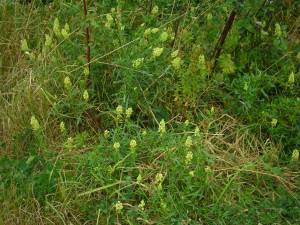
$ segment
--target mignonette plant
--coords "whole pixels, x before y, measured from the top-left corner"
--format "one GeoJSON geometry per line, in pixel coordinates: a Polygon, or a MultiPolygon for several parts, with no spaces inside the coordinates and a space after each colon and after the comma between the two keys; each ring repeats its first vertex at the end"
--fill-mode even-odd
{"type": "Polygon", "coordinates": [[[0,224],[157,224],[299,224],[300,74],[299,1],[281,1],[192,0],[172,1],[161,0],[71,1],[47,0],[21,1],[4,1],[0,6],[0,74],[0,150],[0,224]]]}

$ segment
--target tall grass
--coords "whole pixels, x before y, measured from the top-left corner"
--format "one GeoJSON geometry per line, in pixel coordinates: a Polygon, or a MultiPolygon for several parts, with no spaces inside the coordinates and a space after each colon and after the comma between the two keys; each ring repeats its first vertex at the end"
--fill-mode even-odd
{"type": "MultiPolygon", "coordinates": [[[[230,1],[222,1],[222,5],[218,7],[219,1],[205,1],[198,6],[196,2],[158,1],[156,6],[154,1],[111,2],[107,1],[90,3],[88,16],[84,15],[81,2],[67,1],[55,1],[45,5],[35,1],[29,4],[5,1],[0,4],[0,73],[0,224],[222,224],[298,224],[300,211],[299,196],[299,153],[298,149],[282,152],[284,143],[273,139],[266,132],[267,127],[271,133],[285,127],[285,120],[268,116],[267,125],[259,130],[256,123],[246,124],[254,120],[250,111],[248,121],[226,105],[235,105],[231,92],[237,95],[246,89],[243,82],[235,89],[234,82],[229,92],[222,91],[230,86],[227,82],[241,67],[230,54],[221,55],[219,64],[212,78],[208,50],[214,47],[209,38],[220,31],[222,27],[218,22],[225,18],[227,7],[232,7],[230,1]],[[91,49],[90,70],[86,59],[86,26],[91,32],[91,49]],[[193,31],[199,34],[198,38],[193,37],[193,31]],[[197,18],[205,21],[197,25],[197,18]],[[231,101],[222,102],[221,96],[231,101]],[[218,19],[212,20],[212,12],[218,19]]],[[[289,90],[296,87],[296,83],[285,87],[289,90]]],[[[228,43],[235,44],[232,36],[228,43]]],[[[292,123],[293,131],[298,128],[292,123]]]]}

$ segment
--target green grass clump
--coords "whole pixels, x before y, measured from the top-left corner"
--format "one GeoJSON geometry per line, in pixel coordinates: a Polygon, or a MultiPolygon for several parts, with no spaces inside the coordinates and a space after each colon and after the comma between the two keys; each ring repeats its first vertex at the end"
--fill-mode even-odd
{"type": "Polygon", "coordinates": [[[297,34],[297,1],[180,1],[59,1],[4,1],[0,6],[0,87],[0,224],[194,224],[299,224],[300,205],[299,178],[299,111],[299,38],[297,34]],[[218,57],[214,53],[225,22],[233,11],[237,15],[218,57]],[[87,12],[83,9],[86,2],[87,12]]]}
{"type": "MultiPolygon", "coordinates": [[[[206,133],[199,132],[199,127],[190,123],[169,123],[165,126],[160,122],[160,130],[142,129],[128,118],[125,122],[116,114],[118,119],[116,128],[98,133],[95,140],[92,134],[80,133],[73,137],[67,137],[56,144],[59,151],[52,149],[43,149],[41,153],[36,152],[27,157],[19,159],[3,158],[0,163],[1,179],[1,195],[2,207],[1,216],[4,223],[9,223],[10,219],[21,220],[23,224],[46,222],[58,224],[80,224],[88,222],[90,224],[112,224],[116,223],[143,224],[147,223],[164,224],[168,223],[177,224],[187,223],[192,224],[250,224],[297,223],[299,210],[297,186],[297,164],[280,165],[275,147],[267,143],[263,146],[249,135],[233,125],[235,121],[231,119],[221,119],[217,124],[212,120],[210,129],[215,131],[206,133]]],[[[35,130],[33,136],[41,136],[35,130]]]]}

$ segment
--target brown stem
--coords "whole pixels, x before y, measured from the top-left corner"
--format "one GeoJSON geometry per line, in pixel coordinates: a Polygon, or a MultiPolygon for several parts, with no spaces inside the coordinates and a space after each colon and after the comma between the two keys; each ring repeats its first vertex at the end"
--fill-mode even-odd
{"type": "MultiPolygon", "coordinates": [[[[90,30],[88,26],[87,26],[85,34],[86,40],[86,58],[89,70],[90,72],[90,64],[91,58],[90,43],[90,30]]],[[[86,0],[83,0],[84,10],[84,14],[86,18],[87,16],[87,12],[88,14],[87,8],[87,4],[86,0]]]]}
{"type": "Polygon", "coordinates": [[[213,63],[211,73],[213,73],[217,64],[218,59],[220,55],[221,51],[227,36],[229,32],[230,31],[236,16],[236,11],[234,10],[233,9],[229,16],[225,24],[222,32],[217,43],[213,52],[213,63]]]}

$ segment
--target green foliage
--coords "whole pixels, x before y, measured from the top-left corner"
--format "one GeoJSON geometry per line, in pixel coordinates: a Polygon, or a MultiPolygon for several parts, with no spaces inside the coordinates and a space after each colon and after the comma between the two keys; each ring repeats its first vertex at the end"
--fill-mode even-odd
{"type": "Polygon", "coordinates": [[[84,15],[82,1],[42,1],[4,1],[0,6],[0,27],[3,31],[0,36],[0,93],[0,149],[3,156],[0,160],[0,223],[11,223],[11,217],[25,224],[53,223],[59,224],[299,224],[299,193],[300,105],[300,59],[298,1],[237,1],[233,0],[213,1],[164,1],[119,0],[115,1],[87,1],[88,15],[84,15]],[[237,14],[223,45],[217,46],[218,40],[232,10],[237,14]],[[221,47],[220,55],[216,55],[217,47],[221,47]],[[89,60],[88,47],[91,51],[89,60]]]}
{"type": "Polygon", "coordinates": [[[22,160],[16,160],[5,158],[0,161],[1,183],[2,193],[0,197],[5,203],[5,196],[10,188],[16,190],[17,196],[24,199],[36,198],[41,205],[40,214],[50,214],[61,203],[67,204],[66,213],[60,218],[65,222],[80,223],[88,220],[93,223],[100,220],[104,223],[131,223],[142,224],[146,221],[162,224],[171,222],[176,224],[185,221],[195,225],[199,222],[225,224],[231,223],[232,218],[236,218],[234,224],[252,224],[261,222],[266,224],[287,221],[297,224],[299,208],[297,201],[284,187],[287,181],[283,175],[286,169],[277,167],[274,159],[264,162],[257,158],[252,162],[242,163],[238,160],[228,158],[228,162],[234,167],[220,167],[222,154],[212,153],[204,143],[203,134],[195,131],[195,125],[186,123],[176,125],[177,129],[173,129],[168,126],[165,133],[161,133],[156,130],[148,130],[144,132],[134,123],[129,121],[109,131],[109,135],[100,134],[96,145],[89,145],[85,134],[77,136],[74,140],[73,148],[64,147],[58,155],[48,152],[43,153],[47,159],[34,155],[22,160]],[[77,154],[76,150],[85,147],[91,150],[77,154]],[[76,220],[67,216],[72,212],[77,212],[76,220]],[[133,140],[137,141],[134,147],[130,144],[133,140]],[[115,147],[116,142],[120,143],[120,148],[115,147]],[[268,207],[272,209],[268,214],[268,207]],[[46,207],[53,206],[51,210],[46,207]],[[223,169],[228,170],[225,174],[223,169]],[[277,183],[277,179],[282,182],[277,183]]]}

